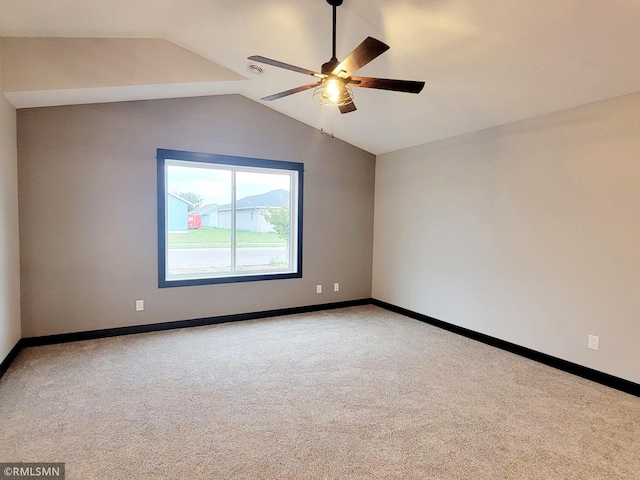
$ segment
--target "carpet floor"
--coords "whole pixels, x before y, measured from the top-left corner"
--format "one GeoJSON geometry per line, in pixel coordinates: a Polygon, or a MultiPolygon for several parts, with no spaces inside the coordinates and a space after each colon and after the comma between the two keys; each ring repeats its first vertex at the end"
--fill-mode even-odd
{"type": "Polygon", "coordinates": [[[23,349],[0,382],[0,462],[65,462],[67,480],[114,479],[627,479],[640,479],[640,399],[374,306],[360,307],[23,349]]]}

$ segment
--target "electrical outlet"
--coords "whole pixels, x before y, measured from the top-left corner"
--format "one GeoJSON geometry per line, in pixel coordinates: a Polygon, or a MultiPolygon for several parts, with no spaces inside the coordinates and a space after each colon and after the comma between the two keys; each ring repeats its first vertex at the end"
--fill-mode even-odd
{"type": "Polygon", "coordinates": [[[136,300],[135,307],[136,311],[143,311],[144,309],[144,300],[136,300]]]}
{"type": "Polygon", "coordinates": [[[316,290],[317,294],[321,294],[322,292],[322,285],[317,285],[316,290]]]}
{"type": "Polygon", "coordinates": [[[334,292],[338,292],[339,290],[339,283],[334,283],[334,289],[333,287],[334,292]]]}
{"type": "Polygon", "coordinates": [[[595,350],[599,350],[599,336],[589,335],[588,338],[588,348],[591,349],[595,350]]]}

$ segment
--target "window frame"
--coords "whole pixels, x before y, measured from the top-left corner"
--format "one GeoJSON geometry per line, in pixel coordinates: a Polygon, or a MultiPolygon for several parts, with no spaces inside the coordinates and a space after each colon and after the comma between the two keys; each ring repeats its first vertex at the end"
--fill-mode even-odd
{"type": "MultiPolygon", "coordinates": [[[[157,148],[157,226],[158,262],[158,288],[177,287],[245,282],[298,278],[302,278],[303,202],[304,163],[214,154],[157,148]],[[228,275],[186,279],[167,279],[167,255],[168,251],[167,212],[167,162],[172,160],[195,163],[214,164],[231,167],[239,167],[281,170],[289,170],[297,173],[297,190],[295,199],[295,216],[297,223],[295,232],[291,234],[290,242],[296,241],[296,245],[289,246],[291,252],[296,254],[296,263],[294,271],[267,273],[235,273],[228,275]]],[[[234,194],[231,203],[238,202],[234,194]]],[[[235,241],[235,232],[232,231],[232,241],[235,241]]]]}

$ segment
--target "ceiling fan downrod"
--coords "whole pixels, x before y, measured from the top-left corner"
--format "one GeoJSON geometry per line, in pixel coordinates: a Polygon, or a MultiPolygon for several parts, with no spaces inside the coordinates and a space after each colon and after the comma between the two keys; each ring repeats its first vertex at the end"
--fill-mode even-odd
{"type": "Polygon", "coordinates": [[[332,57],[329,62],[322,65],[321,72],[326,75],[330,74],[339,63],[336,53],[337,47],[336,49],[337,41],[336,43],[337,29],[337,7],[343,4],[343,0],[326,0],[333,8],[333,14],[332,37],[332,57]]]}
{"type": "Polygon", "coordinates": [[[336,53],[336,41],[337,19],[337,7],[343,4],[343,0],[327,0],[327,3],[333,7],[333,33],[332,42],[333,40],[332,47],[332,60],[337,58],[336,53]]]}

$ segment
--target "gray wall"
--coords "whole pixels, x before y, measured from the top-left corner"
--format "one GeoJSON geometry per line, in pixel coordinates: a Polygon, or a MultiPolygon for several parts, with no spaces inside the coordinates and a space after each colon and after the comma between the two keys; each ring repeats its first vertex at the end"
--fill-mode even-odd
{"type": "Polygon", "coordinates": [[[241,96],[226,96],[18,110],[18,135],[22,318],[23,337],[179,320],[367,298],[371,296],[371,278],[375,157],[241,96]],[[303,278],[286,280],[162,289],[157,288],[156,147],[301,162],[305,162],[303,278]],[[145,299],[145,312],[135,312],[135,299],[145,299]],[[329,286],[340,281],[341,291],[335,294],[329,286]],[[316,295],[316,284],[324,284],[324,294],[316,295]]]}
{"type": "Polygon", "coordinates": [[[17,166],[16,133],[16,111],[0,92],[0,362],[4,359],[18,341],[21,333],[20,318],[20,286],[18,226],[18,189],[17,166]]]}
{"type": "Polygon", "coordinates": [[[640,382],[640,108],[640,93],[379,156],[376,169],[373,294],[374,298],[636,382],[640,382]],[[600,350],[596,352],[587,348],[588,334],[600,336],[600,350]]]}

